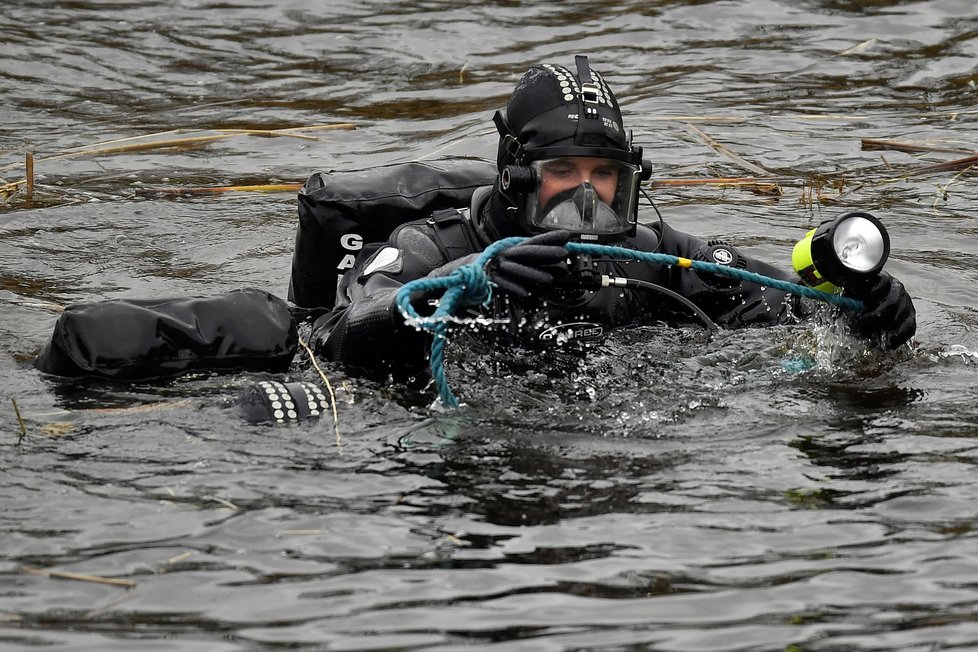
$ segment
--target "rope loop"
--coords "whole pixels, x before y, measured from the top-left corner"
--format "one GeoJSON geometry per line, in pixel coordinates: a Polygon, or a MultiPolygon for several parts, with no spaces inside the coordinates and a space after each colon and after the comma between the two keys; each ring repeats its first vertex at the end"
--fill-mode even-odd
{"type": "Polygon", "coordinates": [[[459,277],[462,290],[460,300],[463,305],[486,305],[491,298],[491,288],[488,276],[484,268],[476,263],[472,263],[458,267],[453,274],[459,277]]]}
{"type": "MultiPolygon", "coordinates": [[[[462,265],[447,276],[415,279],[403,285],[396,296],[396,304],[407,321],[434,334],[429,361],[433,381],[438,389],[441,402],[446,407],[456,408],[460,403],[449,387],[444,368],[444,351],[448,322],[454,315],[459,306],[487,305],[492,295],[492,287],[485,268],[500,251],[524,241],[525,237],[508,237],[493,243],[482,252],[473,263],[462,265]],[[430,317],[421,317],[411,304],[412,293],[429,291],[443,290],[438,306],[430,317]]],[[[736,268],[659,253],[645,252],[627,248],[590,243],[570,242],[565,246],[569,253],[576,252],[600,256],[630,259],[652,264],[672,265],[719,274],[833,304],[849,310],[859,310],[864,307],[861,301],[736,268]]]]}

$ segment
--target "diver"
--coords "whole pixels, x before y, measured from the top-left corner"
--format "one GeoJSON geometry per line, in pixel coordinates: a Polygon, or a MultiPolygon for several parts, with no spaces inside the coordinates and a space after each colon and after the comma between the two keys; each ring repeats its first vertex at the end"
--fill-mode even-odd
{"type": "MultiPolygon", "coordinates": [[[[522,77],[503,110],[492,117],[499,134],[496,161],[410,162],[375,170],[312,175],[299,194],[299,216],[288,301],[263,290],[246,288],[207,298],[115,299],[66,307],[34,365],[39,371],[65,378],[91,377],[123,383],[170,378],[190,372],[239,370],[285,373],[295,366],[302,327],[315,354],[366,376],[425,377],[433,336],[404,318],[396,297],[405,283],[448,276],[506,237],[521,236],[526,239],[499,252],[485,267],[492,293],[454,317],[476,320],[480,328],[470,336],[483,343],[575,354],[618,326],[696,321],[714,329],[791,324],[806,317],[806,303],[783,290],[711,271],[656,264],[624,257],[620,248],[714,263],[797,284],[800,277],[744,255],[725,242],[703,240],[675,230],[661,219],[651,224],[638,224],[639,183],[651,177],[651,167],[626,131],[616,96],[584,56],[577,56],[573,70],[554,65],[535,65],[522,77]],[[617,255],[584,254],[578,243],[615,246],[617,255]]],[[[902,283],[883,271],[844,289],[864,304],[861,311],[842,311],[840,320],[851,333],[882,349],[899,349],[916,333],[915,308],[902,283]]],[[[248,420],[289,422],[323,413],[325,398],[309,383],[268,380],[251,388],[240,401],[248,420]]],[[[419,292],[410,296],[411,306],[421,317],[434,313],[440,295],[419,292]]]]}
{"type": "MultiPolygon", "coordinates": [[[[577,56],[573,69],[552,65],[535,65],[520,79],[504,109],[492,117],[499,134],[495,181],[473,192],[469,209],[451,212],[455,219],[420,219],[398,226],[384,245],[360,257],[338,283],[335,307],[314,320],[310,340],[319,356],[367,372],[415,374],[424,370],[432,337],[408,323],[396,304],[397,291],[408,281],[445,275],[468,263],[493,242],[509,236],[525,236],[529,239],[502,251],[485,269],[494,291],[488,306],[467,307],[469,316],[493,317],[491,322],[509,324],[509,336],[528,346],[546,345],[556,340],[599,338],[610,329],[626,325],[676,319],[685,310],[725,329],[791,323],[806,315],[803,303],[783,291],[722,276],[635,261],[569,255],[564,246],[570,241],[605,244],[714,262],[793,282],[799,277],[744,255],[725,242],[705,241],[674,229],[664,222],[638,224],[639,183],[651,176],[651,167],[626,131],[617,98],[585,56],[577,56]],[[599,286],[593,280],[603,275],[637,280],[660,289],[660,293],[599,286]]],[[[846,292],[863,301],[864,309],[841,316],[851,333],[883,349],[896,349],[909,341],[916,331],[915,307],[901,282],[882,271],[872,284],[846,292]]],[[[411,302],[420,314],[430,314],[432,297],[416,296],[411,302]]]]}

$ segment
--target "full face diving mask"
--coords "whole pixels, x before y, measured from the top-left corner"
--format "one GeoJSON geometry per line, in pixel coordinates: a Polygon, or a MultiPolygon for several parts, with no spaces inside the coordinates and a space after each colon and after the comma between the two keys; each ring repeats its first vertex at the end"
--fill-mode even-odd
{"type": "Polygon", "coordinates": [[[637,202],[642,171],[640,166],[612,159],[568,156],[559,158],[533,161],[527,166],[506,166],[501,175],[502,189],[515,195],[519,217],[528,231],[537,233],[550,230],[566,229],[581,241],[611,242],[623,239],[633,231],[637,221],[637,202]]]}

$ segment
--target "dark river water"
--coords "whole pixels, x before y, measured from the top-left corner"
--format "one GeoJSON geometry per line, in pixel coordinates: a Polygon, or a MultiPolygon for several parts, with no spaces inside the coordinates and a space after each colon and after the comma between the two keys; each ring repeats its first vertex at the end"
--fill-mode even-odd
{"type": "MultiPolygon", "coordinates": [[[[0,37],[0,648],[14,650],[281,650],[770,651],[978,649],[978,292],[975,170],[948,164],[978,151],[978,11],[972,0],[634,0],[545,3],[517,1],[230,1],[25,0],[5,7],[0,37]],[[157,190],[299,182],[316,172],[454,155],[495,156],[491,115],[533,63],[570,64],[584,52],[619,95],[629,125],[655,165],[653,198],[671,225],[706,238],[723,238],[751,254],[787,267],[793,243],[822,220],[852,209],[870,210],[886,223],[894,245],[887,269],[904,281],[917,306],[919,329],[909,350],[880,355],[820,324],[721,333],[648,326],[615,333],[582,360],[488,360],[450,343],[448,377],[468,406],[452,413],[431,409],[432,388],[383,386],[325,367],[337,395],[338,417],[286,427],[247,424],[232,407],[235,397],[264,374],[191,375],[167,383],[126,385],[57,381],[31,367],[64,305],[120,297],[207,296],[248,285],[286,296],[296,224],[295,191],[165,195],[157,190]],[[753,176],[766,171],[780,189],[690,184],[681,180],[753,176]],[[952,150],[872,149],[865,138],[952,150]],[[202,137],[178,147],[132,147],[150,141],[202,137]],[[26,153],[34,154],[34,192],[24,184],[26,153]]],[[[298,365],[285,378],[317,381],[315,371],[298,365]]]]}

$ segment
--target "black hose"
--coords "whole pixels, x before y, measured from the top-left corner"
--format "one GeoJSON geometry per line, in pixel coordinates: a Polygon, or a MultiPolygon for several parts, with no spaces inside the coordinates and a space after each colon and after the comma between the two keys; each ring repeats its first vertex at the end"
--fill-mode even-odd
{"type": "Polygon", "coordinates": [[[714,331],[720,330],[718,325],[700,308],[687,298],[663,286],[642,280],[626,278],[616,278],[616,287],[625,287],[663,295],[674,300],[685,308],[700,321],[707,330],[714,331]]]}

